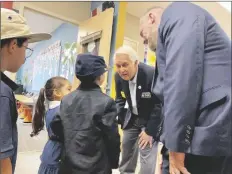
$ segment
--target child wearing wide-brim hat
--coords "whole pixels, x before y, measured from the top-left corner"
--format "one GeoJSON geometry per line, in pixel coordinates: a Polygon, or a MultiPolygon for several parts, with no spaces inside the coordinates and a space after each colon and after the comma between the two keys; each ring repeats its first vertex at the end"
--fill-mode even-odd
{"type": "Polygon", "coordinates": [[[18,87],[14,82],[3,73],[4,71],[8,71],[13,73],[17,72],[22,65],[25,61],[26,54],[26,50],[30,51],[29,57],[32,53],[32,49],[28,48],[28,44],[34,42],[50,39],[52,35],[45,33],[32,33],[29,26],[28,26],[24,17],[12,10],[1,8],[1,40],[0,63],[0,120],[1,118],[0,127],[0,173],[14,173],[16,163],[18,142],[17,123],[16,125],[18,114],[16,108],[15,98],[13,93],[18,87]]]}

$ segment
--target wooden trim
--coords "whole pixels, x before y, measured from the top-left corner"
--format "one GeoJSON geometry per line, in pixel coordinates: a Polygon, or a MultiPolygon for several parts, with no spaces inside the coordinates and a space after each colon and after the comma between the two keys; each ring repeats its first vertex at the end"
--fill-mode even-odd
{"type": "Polygon", "coordinates": [[[80,37],[80,43],[81,45],[92,42],[96,40],[101,38],[102,34],[102,31],[98,31],[93,33],[87,35],[87,36],[80,37]]]}

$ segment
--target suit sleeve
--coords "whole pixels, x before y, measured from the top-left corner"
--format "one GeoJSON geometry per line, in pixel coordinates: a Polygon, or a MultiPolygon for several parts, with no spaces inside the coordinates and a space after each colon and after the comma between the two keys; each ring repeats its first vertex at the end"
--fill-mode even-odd
{"type": "MultiPolygon", "coordinates": [[[[161,111],[162,107],[161,102],[158,98],[153,92],[152,95],[152,102],[153,106],[151,112],[150,117],[146,126],[146,127],[145,131],[148,135],[153,136],[154,140],[158,140],[159,136],[159,131],[161,124],[161,119],[162,119],[161,115],[161,111]]],[[[151,73],[153,74],[151,80],[152,78],[152,82],[151,89],[152,91],[153,86],[156,82],[157,76],[158,75],[156,71],[152,71],[151,73]]]]}
{"type": "Polygon", "coordinates": [[[204,17],[190,14],[192,15],[187,15],[171,22],[167,21],[164,27],[165,36],[163,36],[164,45],[166,49],[166,67],[164,73],[164,85],[163,89],[164,101],[164,119],[165,145],[169,150],[177,152],[187,152],[188,147],[190,146],[196,119],[196,114],[202,86],[203,67],[204,45],[204,29],[205,21],[204,17]]]}
{"type": "Polygon", "coordinates": [[[112,100],[110,100],[107,105],[105,109],[105,112],[101,119],[100,124],[101,125],[99,125],[103,133],[104,140],[105,146],[106,144],[106,149],[111,166],[112,169],[114,169],[118,168],[120,151],[120,137],[116,120],[117,113],[116,106],[115,102],[112,100]]]}
{"type": "Polygon", "coordinates": [[[12,103],[10,99],[6,97],[0,96],[0,102],[1,106],[0,113],[0,160],[10,157],[14,154],[13,138],[12,131],[12,118],[11,114],[12,110],[12,103]]]}
{"type": "Polygon", "coordinates": [[[125,107],[126,99],[122,97],[121,90],[122,92],[122,85],[118,76],[118,74],[115,74],[115,82],[116,96],[115,103],[116,101],[117,110],[118,118],[118,122],[119,124],[123,124],[124,119],[126,111],[127,110],[123,107],[125,107]]]}
{"type": "Polygon", "coordinates": [[[157,141],[159,139],[159,135],[160,131],[159,129],[161,125],[161,119],[162,119],[161,115],[162,107],[160,103],[155,103],[150,116],[150,119],[149,119],[145,130],[146,134],[150,135],[151,136],[157,141]]]}

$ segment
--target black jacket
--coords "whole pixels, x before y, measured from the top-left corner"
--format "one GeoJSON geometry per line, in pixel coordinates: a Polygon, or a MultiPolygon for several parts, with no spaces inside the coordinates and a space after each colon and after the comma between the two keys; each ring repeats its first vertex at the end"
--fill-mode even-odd
{"type": "Polygon", "coordinates": [[[110,174],[112,169],[118,167],[120,148],[120,138],[116,121],[117,111],[115,102],[101,91],[100,87],[96,85],[92,85],[87,88],[85,88],[81,85],[78,89],[66,96],[62,101],[60,108],[60,112],[61,126],[58,117],[53,121],[52,128],[56,130],[56,133],[60,135],[64,142],[64,149],[62,157],[61,174],[110,174]],[[58,127],[62,126],[63,131],[59,131],[58,127]]]}
{"type": "MultiPolygon", "coordinates": [[[[159,99],[151,92],[151,88],[153,80],[153,76],[155,72],[155,68],[151,66],[147,65],[143,63],[139,63],[138,70],[137,78],[136,99],[137,103],[138,115],[140,125],[142,125],[146,128],[145,130],[147,134],[156,137],[160,123],[161,123],[161,104],[159,99]]],[[[125,122],[129,123],[129,120],[126,120],[125,116],[132,111],[132,104],[129,87],[129,82],[124,80],[120,77],[118,73],[115,74],[116,94],[116,99],[118,114],[119,123],[123,125],[125,125],[124,121],[125,122]],[[125,103],[127,100],[129,107],[129,112],[123,107],[125,107],[125,103]]]]}

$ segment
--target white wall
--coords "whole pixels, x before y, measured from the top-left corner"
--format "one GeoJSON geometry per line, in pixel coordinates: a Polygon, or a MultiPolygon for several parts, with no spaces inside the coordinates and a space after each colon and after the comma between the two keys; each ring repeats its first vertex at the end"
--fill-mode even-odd
{"type": "Polygon", "coordinates": [[[91,12],[90,14],[91,3],[90,1],[82,2],[78,2],[80,1],[76,2],[14,2],[13,4],[13,8],[20,10],[21,7],[25,5],[25,6],[30,8],[30,7],[38,11],[43,13],[47,13],[51,15],[55,15],[55,17],[64,17],[60,19],[67,19],[70,21],[74,21],[78,23],[79,23],[82,21],[87,20],[90,16],[91,12]]]}
{"type": "Polygon", "coordinates": [[[216,20],[226,33],[231,39],[231,12],[230,12],[218,3],[214,2],[193,2],[196,4],[207,10],[216,20]]]}
{"type": "MultiPolygon", "coordinates": [[[[143,60],[144,56],[144,50],[143,41],[140,36],[139,33],[139,17],[143,14],[145,10],[157,4],[161,6],[165,7],[171,3],[169,2],[128,2],[128,7],[127,11],[128,11],[126,18],[125,35],[125,37],[127,37],[134,40],[139,42],[138,53],[141,60],[143,60]]],[[[231,38],[231,13],[227,10],[217,3],[213,2],[193,2],[196,4],[202,7],[211,13],[215,18],[230,38],[231,38]]]]}
{"type": "Polygon", "coordinates": [[[143,60],[144,56],[144,47],[142,38],[140,37],[139,30],[139,18],[136,17],[128,13],[127,12],[126,18],[125,33],[125,37],[127,37],[133,40],[138,41],[139,45],[138,46],[138,54],[141,61],[143,60]]]}
{"type": "MultiPolygon", "coordinates": [[[[231,39],[231,12],[229,11],[217,2],[191,2],[195,4],[196,4],[205,9],[211,14],[214,16],[217,21],[231,39]]],[[[155,2],[128,2],[127,8],[127,12],[139,18],[146,12],[146,10],[154,6],[160,6],[165,8],[173,2],[169,2],[165,1],[166,2],[161,1],[157,1],[155,2]]]]}

